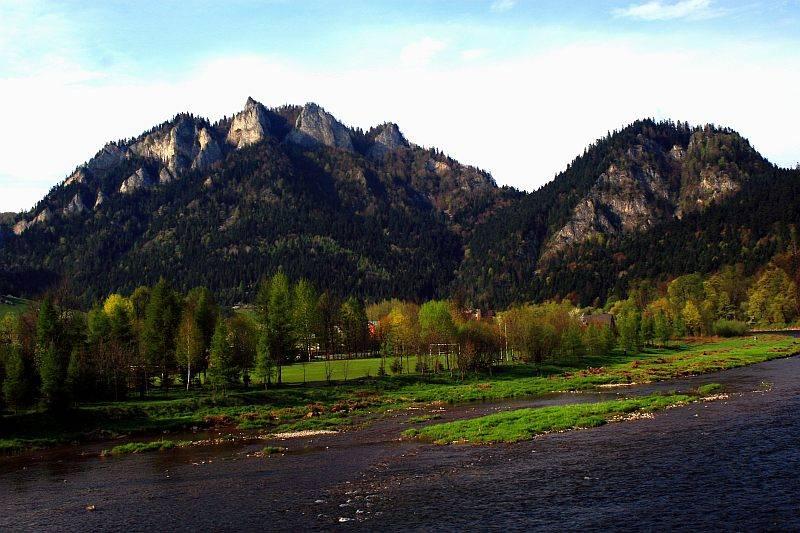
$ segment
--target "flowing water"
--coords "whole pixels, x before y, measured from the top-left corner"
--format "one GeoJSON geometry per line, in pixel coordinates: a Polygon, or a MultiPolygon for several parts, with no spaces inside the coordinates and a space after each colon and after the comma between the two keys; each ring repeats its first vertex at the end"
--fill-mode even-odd
{"type": "Polygon", "coordinates": [[[654,418],[613,424],[587,430],[546,435],[524,443],[488,446],[439,446],[397,439],[408,426],[408,412],[397,413],[362,430],[281,442],[290,449],[285,455],[255,456],[264,444],[235,444],[182,449],[122,457],[98,458],[96,447],[61,449],[0,460],[0,530],[243,530],[336,529],[430,530],[630,529],[800,530],[800,356],[694,378],[592,394],[562,394],[536,400],[448,407],[440,421],[519,407],[605,399],[621,394],[639,394],[667,390],[686,390],[711,381],[723,384],[730,398],[659,412],[654,418]]]}

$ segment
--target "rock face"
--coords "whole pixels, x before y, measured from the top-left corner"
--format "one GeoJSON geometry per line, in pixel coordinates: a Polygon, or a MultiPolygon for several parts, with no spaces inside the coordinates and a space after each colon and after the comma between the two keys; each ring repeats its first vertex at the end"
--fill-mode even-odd
{"type": "Polygon", "coordinates": [[[556,250],[603,235],[617,235],[650,228],[655,224],[670,217],[674,213],[669,208],[672,193],[668,184],[659,172],[649,166],[638,166],[622,169],[613,164],[598,179],[590,194],[577,205],[569,222],[553,235],[550,242],[550,250],[556,250]]]}
{"type": "Polygon", "coordinates": [[[96,154],[85,166],[91,171],[105,171],[110,169],[121,163],[125,159],[126,149],[114,143],[109,143],[96,154]]]}
{"type": "Polygon", "coordinates": [[[64,186],[68,186],[75,183],[80,184],[85,184],[87,180],[87,174],[85,169],[83,167],[79,168],[64,181],[64,186]]]}
{"type": "Polygon", "coordinates": [[[164,184],[169,183],[174,180],[174,177],[170,171],[166,167],[162,167],[159,172],[159,183],[164,184]]]}
{"type": "Polygon", "coordinates": [[[106,197],[102,190],[98,190],[95,203],[94,204],[94,208],[95,210],[99,208],[105,201],[106,197]]]}
{"type": "Polygon", "coordinates": [[[64,215],[73,215],[80,214],[88,210],[87,209],[84,203],[80,194],[79,193],[74,195],[71,201],[66,205],[62,211],[64,215]]]}
{"type": "Polygon", "coordinates": [[[119,192],[123,194],[130,194],[141,189],[147,189],[152,188],[154,184],[148,172],[143,168],[139,168],[136,172],[132,174],[125,180],[123,182],[120,187],[119,192]]]}
{"type": "Polygon", "coordinates": [[[370,148],[367,155],[374,160],[380,160],[384,158],[386,154],[402,148],[406,148],[410,145],[400,131],[399,127],[393,123],[387,123],[378,127],[378,132],[374,139],[373,144],[370,148]]]}
{"type": "Polygon", "coordinates": [[[47,207],[41,211],[30,221],[21,220],[12,227],[13,234],[20,235],[28,229],[37,224],[46,225],[53,221],[54,216],[49,207],[47,207]]]}
{"type": "Polygon", "coordinates": [[[184,114],[171,123],[160,128],[154,132],[143,136],[130,147],[131,152],[143,157],[161,161],[173,175],[177,176],[188,170],[205,170],[214,163],[222,159],[222,152],[218,144],[205,124],[184,114]]]}
{"type": "Polygon", "coordinates": [[[12,232],[16,235],[20,235],[30,227],[31,223],[25,220],[21,220],[15,224],[12,228],[12,232]]]}
{"type": "Polygon", "coordinates": [[[227,143],[238,149],[260,142],[268,137],[270,124],[266,108],[261,104],[249,97],[244,108],[244,109],[233,117],[230,128],[227,135],[227,143]]]}
{"type": "Polygon", "coordinates": [[[295,124],[295,128],[287,136],[288,141],[307,148],[312,148],[322,145],[351,152],[353,151],[352,140],[348,129],[330,114],[316,104],[308,103],[302,109],[295,124]]]}
{"type": "Polygon", "coordinates": [[[710,128],[693,132],[687,146],[663,147],[651,139],[639,135],[635,143],[620,154],[598,178],[587,195],[573,209],[571,216],[564,226],[555,231],[549,239],[542,256],[546,260],[558,252],[578,243],[646,230],[661,222],[681,217],[686,213],[702,210],[740,190],[741,184],[749,176],[736,165],[729,165],[726,161],[745,160],[752,158],[752,164],[757,167],[763,163],[753,157],[754,151],[739,135],[710,128]]]}
{"type": "MultiPolygon", "coordinates": [[[[695,164],[684,170],[683,179],[683,185],[678,202],[678,208],[675,215],[679,217],[692,212],[701,211],[710,205],[726,198],[737,192],[741,189],[741,181],[747,177],[737,165],[725,165],[725,154],[719,148],[720,142],[726,142],[731,143],[739,139],[738,135],[726,134],[715,134],[709,127],[692,134],[684,155],[689,162],[700,162],[699,166],[695,164]],[[713,152],[721,152],[721,158],[715,160],[713,152]]],[[[733,158],[729,153],[729,157],[732,162],[733,158]]]]}

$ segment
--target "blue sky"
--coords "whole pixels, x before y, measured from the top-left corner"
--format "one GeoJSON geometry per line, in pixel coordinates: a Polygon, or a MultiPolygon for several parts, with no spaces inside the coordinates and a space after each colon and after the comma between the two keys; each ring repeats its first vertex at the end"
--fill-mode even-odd
{"type": "Polygon", "coordinates": [[[249,94],[269,106],[315,100],[350,125],[365,127],[387,120],[396,121],[412,141],[441,148],[461,160],[490,170],[498,182],[532,190],[549,180],[592,140],[641,116],[724,124],[738,129],[777,164],[794,165],[800,156],[800,0],[677,0],[527,1],[523,0],[363,2],[303,1],[95,1],[0,0],[0,113],[6,125],[0,135],[0,211],[26,209],[107,141],[132,136],[184,109],[215,119],[236,112],[249,94]]]}

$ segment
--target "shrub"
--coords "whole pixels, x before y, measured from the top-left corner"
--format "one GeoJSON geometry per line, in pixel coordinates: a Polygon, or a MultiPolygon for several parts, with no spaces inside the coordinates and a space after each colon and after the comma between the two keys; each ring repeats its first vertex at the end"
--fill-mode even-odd
{"type": "Polygon", "coordinates": [[[401,358],[395,358],[390,365],[390,369],[393,374],[400,374],[402,371],[402,367],[403,367],[401,358]]]}
{"type": "Polygon", "coordinates": [[[747,333],[748,329],[748,325],[744,322],[735,320],[719,319],[714,324],[714,332],[718,335],[724,337],[730,337],[741,336],[747,333]]]}

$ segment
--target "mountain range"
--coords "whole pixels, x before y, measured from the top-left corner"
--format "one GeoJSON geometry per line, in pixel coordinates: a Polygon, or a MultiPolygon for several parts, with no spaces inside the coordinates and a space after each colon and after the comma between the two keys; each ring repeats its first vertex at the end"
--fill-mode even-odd
{"type": "Polygon", "coordinates": [[[754,272],[792,242],[793,225],[800,214],[800,171],[775,167],[736,132],[725,128],[640,120],[593,143],[553,180],[532,193],[499,186],[488,172],[458,162],[438,150],[409,143],[395,123],[385,123],[366,131],[345,126],[317,104],[268,108],[250,97],[241,112],[216,122],[182,113],[135,138],[109,143],[52,189],[30,212],[0,216],[0,292],[31,296],[65,278],[73,292],[87,304],[115,290],[124,292],[166,276],[182,289],[205,284],[229,303],[250,300],[257,280],[282,268],[292,278],[307,277],[320,287],[341,294],[356,293],[368,299],[450,297],[471,306],[496,307],[515,301],[566,297],[586,305],[624,294],[638,280],[664,281],[685,272],[709,272],[735,262],[754,272]]]}

